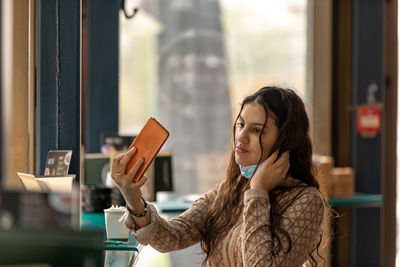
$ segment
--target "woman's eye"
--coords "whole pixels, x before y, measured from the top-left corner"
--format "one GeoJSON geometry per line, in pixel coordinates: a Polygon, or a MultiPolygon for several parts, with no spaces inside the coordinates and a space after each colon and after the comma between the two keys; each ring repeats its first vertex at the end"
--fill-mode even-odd
{"type": "Polygon", "coordinates": [[[253,131],[258,134],[264,134],[265,132],[265,128],[264,130],[261,128],[254,128],[253,131]]]}
{"type": "Polygon", "coordinates": [[[236,124],[238,128],[243,128],[244,127],[244,123],[238,123],[236,124]]]}

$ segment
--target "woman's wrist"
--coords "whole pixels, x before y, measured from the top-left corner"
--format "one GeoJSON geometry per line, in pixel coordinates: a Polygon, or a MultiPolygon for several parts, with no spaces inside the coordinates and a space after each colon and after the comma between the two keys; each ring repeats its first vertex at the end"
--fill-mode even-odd
{"type": "Polygon", "coordinates": [[[144,204],[140,197],[138,200],[130,203],[127,203],[128,210],[130,209],[132,211],[137,214],[140,214],[144,212],[145,205],[144,204]]]}
{"type": "Polygon", "coordinates": [[[124,198],[126,199],[126,203],[129,208],[136,213],[142,213],[144,209],[144,204],[142,200],[142,193],[140,192],[137,194],[130,194],[134,196],[135,197],[128,199],[129,198],[124,198]]]}
{"type": "Polygon", "coordinates": [[[150,223],[150,209],[148,206],[146,201],[145,201],[142,196],[141,199],[137,202],[134,203],[140,203],[144,206],[139,210],[132,210],[132,209],[127,203],[127,211],[129,212],[131,219],[132,217],[135,223],[135,230],[137,230],[146,225],[150,223]]]}
{"type": "Polygon", "coordinates": [[[271,191],[269,190],[271,189],[262,188],[264,187],[251,186],[250,189],[256,189],[263,190],[267,192],[271,191]]]}
{"type": "Polygon", "coordinates": [[[261,184],[257,183],[250,183],[250,188],[253,189],[260,189],[264,190],[268,192],[271,190],[272,190],[272,189],[270,185],[261,184]]]}
{"type": "Polygon", "coordinates": [[[136,217],[144,217],[146,215],[148,208],[147,202],[141,196],[141,198],[140,202],[144,205],[142,205],[143,207],[139,209],[135,210],[133,209],[128,205],[127,204],[127,209],[130,214],[136,217]]]}

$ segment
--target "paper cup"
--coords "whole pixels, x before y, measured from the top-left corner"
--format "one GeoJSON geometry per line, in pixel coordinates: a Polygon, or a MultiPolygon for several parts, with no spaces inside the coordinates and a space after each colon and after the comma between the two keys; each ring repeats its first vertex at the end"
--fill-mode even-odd
{"type": "Polygon", "coordinates": [[[127,240],[129,236],[129,230],[125,225],[123,222],[118,221],[122,216],[125,212],[126,208],[125,207],[121,207],[117,208],[112,207],[104,210],[106,229],[107,239],[127,240]]]}

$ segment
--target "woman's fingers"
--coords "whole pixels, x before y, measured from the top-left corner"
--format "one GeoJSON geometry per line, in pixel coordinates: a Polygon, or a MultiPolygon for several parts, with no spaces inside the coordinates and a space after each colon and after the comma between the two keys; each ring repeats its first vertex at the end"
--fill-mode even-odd
{"type": "Polygon", "coordinates": [[[271,190],[277,186],[286,176],[287,172],[290,167],[290,151],[283,152],[278,159],[278,151],[276,151],[265,161],[262,164],[260,169],[256,171],[255,175],[253,177],[250,182],[251,188],[260,188],[265,190],[269,192],[271,190]]]}
{"type": "Polygon", "coordinates": [[[290,162],[287,162],[283,169],[282,176],[285,176],[285,178],[288,172],[290,167],[290,162]]]}
{"type": "Polygon", "coordinates": [[[121,153],[117,155],[118,156],[113,157],[113,161],[115,162],[119,162],[123,157],[125,154],[126,153],[121,153]]]}
{"type": "Polygon", "coordinates": [[[278,150],[274,152],[265,160],[264,165],[271,165],[276,161],[278,154],[279,151],[278,150]]]}
{"type": "Polygon", "coordinates": [[[286,175],[290,167],[290,160],[289,153],[284,152],[287,154],[281,156],[285,158],[286,159],[282,160],[280,167],[279,165],[279,170],[281,171],[281,175],[283,176],[287,176],[286,175]]]}
{"type": "Polygon", "coordinates": [[[119,185],[125,184],[124,183],[124,181],[126,177],[125,173],[127,165],[129,161],[135,153],[135,148],[132,148],[124,153],[120,154],[113,158],[111,176],[115,182],[119,185]]]}
{"type": "Polygon", "coordinates": [[[276,167],[280,168],[286,164],[286,163],[290,161],[289,160],[290,152],[289,151],[285,151],[285,152],[281,154],[281,156],[277,159],[275,163],[276,167]]]}
{"type": "Polygon", "coordinates": [[[287,152],[282,153],[280,157],[277,159],[276,159],[278,152],[276,152],[276,156],[271,155],[270,160],[274,160],[274,162],[269,162],[269,166],[265,167],[269,169],[269,172],[274,173],[275,173],[279,176],[283,174],[284,175],[288,172],[284,170],[287,169],[290,167],[290,159],[289,161],[290,155],[290,151],[285,151],[287,152]]]}
{"type": "Polygon", "coordinates": [[[290,155],[289,151],[285,151],[286,155],[282,155],[285,159],[283,161],[282,165],[280,167],[281,172],[281,176],[286,177],[287,174],[290,167],[290,155]]]}
{"type": "Polygon", "coordinates": [[[143,175],[136,183],[133,181],[133,177],[129,175],[125,175],[121,184],[122,187],[128,188],[132,189],[131,188],[139,189],[145,184],[147,180],[147,176],[143,175]]]}
{"type": "Polygon", "coordinates": [[[136,150],[137,149],[133,148],[127,151],[126,151],[122,159],[120,160],[119,165],[117,171],[125,173],[126,167],[133,155],[135,154],[136,150]]]}
{"type": "Polygon", "coordinates": [[[126,175],[128,177],[132,180],[135,176],[137,172],[142,165],[144,161],[144,160],[141,156],[134,164],[133,166],[126,175]]]}
{"type": "Polygon", "coordinates": [[[147,176],[143,175],[135,184],[134,182],[135,186],[136,186],[140,188],[141,187],[145,184],[147,180],[147,176]]]}
{"type": "Polygon", "coordinates": [[[121,153],[121,154],[116,155],[118,156],[113,157],[112,162],[112,172],[117,171],[117,168],[119,164],[125,153],[121,153]]]}
{"type": "Polygon", "coordinates": [[[265,166],[263,167],[272,170],[281,168],[286,161],[288,161],[289,157],[289,151],[287,151],[281,154],[282,155],[278,158],[277,159],[279,151],[274,151],[276,152],[272,153],[270,157],[265,160],[265,162],[261,163],[265,166]]]}
{"type": "Polygon", "coordinates": [[[119,166],[120,162],[124,155],[124,153],[122,153],[118,155],[114,157],[113,156],[112,165],[111,176],[114,181],[118,184],[122,177],[123,172],[118,171],[120,170],[119,166]]]}

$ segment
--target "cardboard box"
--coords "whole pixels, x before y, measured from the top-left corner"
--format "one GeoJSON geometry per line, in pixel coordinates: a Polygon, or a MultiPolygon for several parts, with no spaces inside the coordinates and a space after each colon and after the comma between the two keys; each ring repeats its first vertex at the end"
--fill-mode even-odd
{"type": "Polygon", "coordinates": [[[354,172],[352,168],[348,167],[341,167],[343,168],[334,167],[334,161],[333,157],[329,156],[319,155],[313,155],[313,161],[317,168],[317,172],[316,177],[320,184],[322,190],[328,198],[339,198],[352,197],[354,193],[354,172]]]}
{"type": "Polygon", "coordinates": [[[345,167],[343,168],[332,168],[330,172],[331,187],[331,191],[330,192],[329,197],[334,198],[342,198],[351,197],[354,195],[355,181],[355,177],[353,169],[349,167],[345,167]]]}
{"type": "Polygon", "coordinates": [[[331,169],[334,167],[334,158],[330,156],[318,155],[313,155],[313,161],[317,169],[316,170],[316,178],[320,185],[320,188],[322,193],[326,198],[330,197],[332,189],[332,186],[330,174],[331,169]]]}

